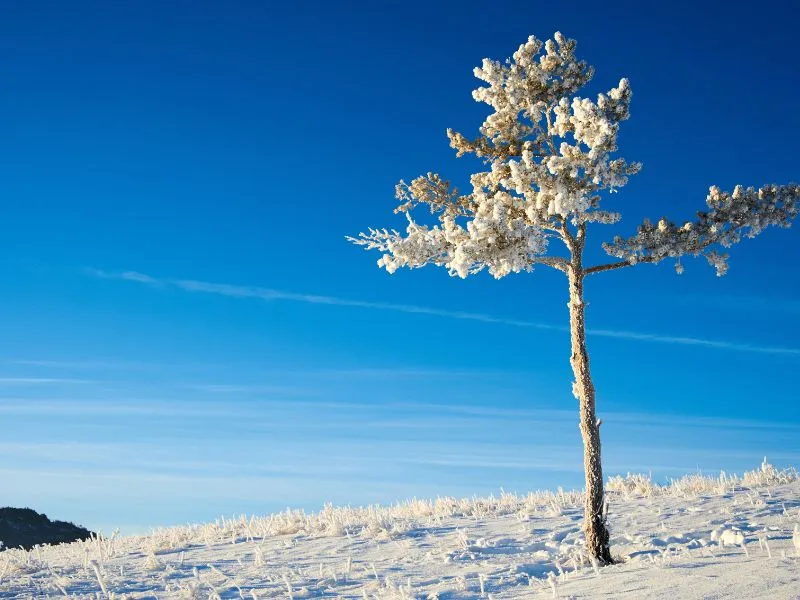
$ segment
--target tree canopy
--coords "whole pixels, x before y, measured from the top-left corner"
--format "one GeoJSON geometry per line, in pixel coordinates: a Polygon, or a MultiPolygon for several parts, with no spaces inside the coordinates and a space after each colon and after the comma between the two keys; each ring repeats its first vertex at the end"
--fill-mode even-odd
{"type": "MultiPolygon", "coordinates": [[[[391,273],[401,267],[415,268],[430,264],[446,267],[451,275],[463,278],[485,269],[496,278],[522,271],[529,271],[540,263],[566,272],[568,261],[557,252],[548,254],[553,237],[565,242],[570,254],[583,248],[587,223],[616,224],[621,214],[605,208],[603,194],[617,192],[642,166],[616,155],[619,124],[630,117],[631,86],[626,78],[594,100],[574,95],[592,79],[593,68],[575,57],[576,42],[558,33],[545,43],[532,36],[505,62],[486,59],[473,72],[485,85],[473,91],[473,98],[492,107],[474,140],[450,129],[446,132],[457,155],[475,154],[489,169],[471,175],[471,193],[461,194],[439,175],[432,172],[396,186],[397,209],[409,220],[405,232],[372,228],[349,241],[384,253],[377,263],[391,273]],[[439,222],[432,226],[417,222],[410,212],[419,204],[426,205],[439,222]]],[[[642,263],[656,263],[668,258],[675,259],[677,272],[682,272],[681,256],[704,256],[721,276],[727,271],[727,255],[720,250],[738,242],[742,236],[753,237],[769,225],[788,226],[797,213],[798,185],[767,185],[759,189],[736,186],[731,193],[712,186],[706,200],[709,209],[678,225],[663,217],[655,224],[646,219],[630,237],[615,236],[601,247],[618,262],[585,267],[586,274],[642,263]]]]}

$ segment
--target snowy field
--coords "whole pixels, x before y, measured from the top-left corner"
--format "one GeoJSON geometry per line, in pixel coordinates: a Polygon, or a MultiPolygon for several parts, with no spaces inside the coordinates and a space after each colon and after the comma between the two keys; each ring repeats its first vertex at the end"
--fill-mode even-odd
{"type": "Polygon", "coordinates": [[[489,498],[413,500],[389,507],[341,508],[327,507],[315,514],[291,511],[264,517],[221,519],[214,523],[156,530],[149,536],[111,537],[66,545],[37,548],[29,552],[12,549],[0,553],[0,598],[287,598],[430,599],[475,598],[670,598],[800,598],[800,479],[795,469],[780,471],[765,463],[760,469],[737,476],[704,477],[694,474],[660,487],[641,475],[608,481],[609,514],[616,565],[598,568],[584,558],[581,529],[581,494],[577,492],[538,492],[523,496],[504,494],[489,498]]]}

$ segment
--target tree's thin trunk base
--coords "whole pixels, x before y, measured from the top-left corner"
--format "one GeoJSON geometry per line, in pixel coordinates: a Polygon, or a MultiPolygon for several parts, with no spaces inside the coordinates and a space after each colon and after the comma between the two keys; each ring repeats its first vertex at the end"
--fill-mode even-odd
{"type": "Polygon", "coordinates": [[[587,545],[587,551],[590,557],[594,557],[601,565],[609,565],[615,563],[610,552],[610,535],[605,520],[602,516],[597,515],[586,521],[587,545]]]}

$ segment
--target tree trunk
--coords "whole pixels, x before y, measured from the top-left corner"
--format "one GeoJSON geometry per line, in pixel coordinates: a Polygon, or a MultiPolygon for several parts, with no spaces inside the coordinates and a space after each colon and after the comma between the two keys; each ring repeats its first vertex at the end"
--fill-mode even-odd
{"type": "Polygon", "coordinates": [[[573,392],[579,402],[580,426],[584,450],[585,491],[584,524],[587,552],[602,564],[612,563],[609,545],[609,534],[606,524],[604,512],[604,498],[599,425],[595,409],[595,392],[591,377],[585,337],[585,331],[583,287],[584,274],[579,254],[574,256],[568,272],[570,297],[569,302],[571,341],[571,364],[575,378],[573,392]]]}

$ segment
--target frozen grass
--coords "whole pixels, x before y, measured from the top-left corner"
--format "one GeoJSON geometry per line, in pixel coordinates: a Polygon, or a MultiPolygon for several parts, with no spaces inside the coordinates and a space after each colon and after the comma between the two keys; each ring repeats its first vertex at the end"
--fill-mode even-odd
{"type": "Polygon", "coordinates": [[[700,474],[690,474],[661,485],[653,482],[650,476],[642,474],[632,474],[610,477],[606,486],[606,491],[627,497],[636,496],[640,497],[671,496],[690,498],[705,495],[721,495],[744,489],[754,489],[787,484],[798,480],[798,471],[794,468],[779,470],[769,463],[765,457],[759,469],[745,472],[743,476],[721,472],[717,478],[700,474]]]}
{"type": "MultiPolygon", "coordinates": [[[[689,581],[694,568],[710,571],[698,585],[723,585],[718,569],[732,582],[740,582],[739,562],[756,560],[763,586],[799,583],[795,528],[800,519],[800,483],[796,469],[777,470],[765,461],[760,468],[741,475],[703,476],[695,473],[660,485],[643,475],[609,478],[608,491],[613,550],[622,562],[603,569],[586,559],[580,527],[583,494],[561,490],[467,498],[414,499],[388,506],[326,507],[315,513],[291,510],[269,516],[222,518],[212,523],[156,529],[149,536],[99,536],[79,543],[0,552],[0,598],[56,597],[103,598],[289,598],[328,597],[382,599],[434,598],[589,597],[596,591],[607,594],[629,578],[640,581],[638,591],[622,598],[661,597],[677,596],[670,590],[689,581]]],[[[752,589],[737,583],[727,595],[712,587],[717,597],[754,597],[752,589]]]]}

